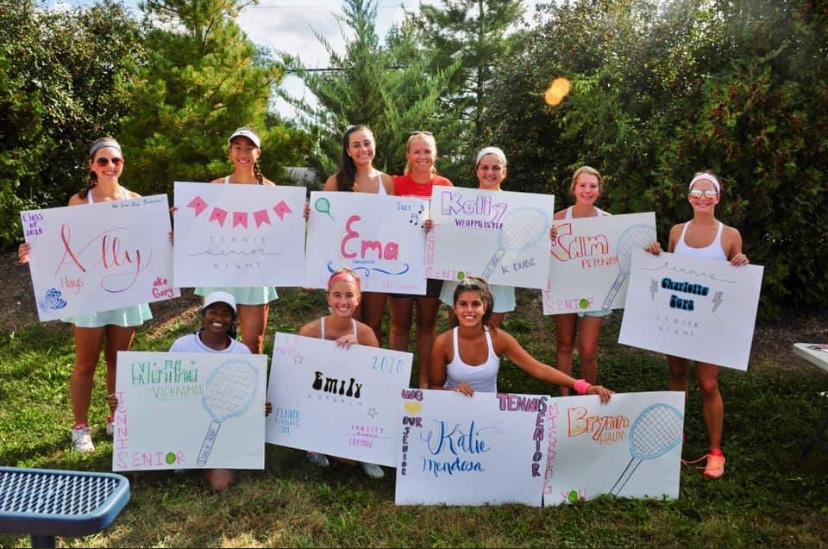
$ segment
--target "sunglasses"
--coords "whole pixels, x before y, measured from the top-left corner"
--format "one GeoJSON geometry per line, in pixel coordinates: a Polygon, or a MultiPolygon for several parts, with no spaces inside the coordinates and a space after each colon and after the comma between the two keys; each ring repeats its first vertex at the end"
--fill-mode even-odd
{"type": "Polygon", "coordinates": [[[719,193],[715,190],[704,190],[694,189],[689,191],[689,196],[697,199],[702,197],[709,198],[715,198],[719,193]]]}
{"type": "Polygon", "coordinates": [[[433,136],[433,132],[424,130],[416,130],[409,132],[409,136],[413,136],[421,134],[424,135],[429,136],[433,136]]]}
{"type": "Polygon", "coordinates": [[[123,163],[123,159],[118,157],[109,158],[107,157],[99,157],[95,159],[95,163],[99,166],[103,167],[108,165],[111,162],[114,166],[118,166],[123,163]]]}

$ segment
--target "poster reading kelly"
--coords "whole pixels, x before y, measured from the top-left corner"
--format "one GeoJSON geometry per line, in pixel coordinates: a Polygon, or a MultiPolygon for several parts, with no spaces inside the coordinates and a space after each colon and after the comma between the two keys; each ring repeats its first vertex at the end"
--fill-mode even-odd
{"type": "Polygon", "coordinates": [[[45,321],[126,307],[173,298],[180,294],[172,287],[172,245],[169,238],[171,225],[166,195],[155,195],[133,199],[20,212],[26,242],[30,245],[29,260],[39,319],[45,321]]]}
{"type": "Polygon", "coordinates": [[[634,254],[623,320],[619,336],[620,343],[684,358],[741,370],[747,370],[758,306],[764,267],[753,265],[734,267],[729,262],[665,253],[656,256],[638,249],[634,254]]]}

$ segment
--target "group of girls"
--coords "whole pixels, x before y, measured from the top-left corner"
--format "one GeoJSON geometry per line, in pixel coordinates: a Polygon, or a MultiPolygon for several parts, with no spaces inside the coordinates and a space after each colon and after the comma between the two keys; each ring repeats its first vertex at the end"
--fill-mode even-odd
{"type": "MultiPolygon", "coordinates": [[[[407,352],[412,318],[416,304],[418,387],[456,390],[470,396],[476,391],[496,391],[500,357],[505,356],[534,377],[560,386],[561,393],[597,394],[606,403],[613,392],[597,384],[597,345],[603,320],[611,311],[557,315],[557,369],[541,363],[528,354],[513,337],[501,328],[505,314],[515,309],[515,288],[492,286],[476,276],[454,284],[428,279],[426,295],[416,296],[361,292],[358,276],[346,269],[332,275],[326,292],[331,313],[302,327],[299,334],[333,340],[345,348],[353,344],[380,346],[383,340],[382,323],[386,303],[390,301],[389,347],[407,352]],[[453,329],[437,337],[435,325],[441,298],[449,307],[453,329]],[[571,378],[576,330],[582,379],[571,378]]],[[[423,131],[412,132],[407,141],[405,174],[392,177],[374,168],[375,140],[369,127],[350,126],[343,136],[339,170],[326,181],[322,190],[430,198],[434,186],[451,186],[452,182],[436,173],[437,146],[432,133],[423,131]]],[[[117,351],[129,350],[136,328],[152,316],[144,305],[64,319],[72,324],[77,355],[70,385],[74,422],[71,440],[76,451],[94,452],[88,417],[94,373],[104,338],[108,393],[113,394],[117,351]]],[[[721,197],[721,184],[711,173],[700,173],[689,182],[688,197],[694,219],[671,228],[668,251],[727,260],[736,266],[747,264],[738,231],[717,221],[713,212],[721,197]]],[[[204,310],[204,328],[195,336],[217,352],[242,347],[224,337],[212,340],[209,334],[224,327],[209,307],[224,303],[233,326],[238,318],[245,352],[262,353],[269,303],[276,299],[275,287],[255,288],[198,288],[197,294],[208,296],[204,310]]],[[[138,197],[118,184],[124,163],[120,145],[109,136],[94,142],[89,153],[89,186],[69,199],[70,206],[138,197]]],[[[695,370],[703,401],[704,417],[711,446],[704,474],[713,479],[723,475],[725,459],[721,451],[723,404],[717,381],[718,367],[697,362],[695,370]]],[[[257,164],[262,153],[260,137],[248,127],[237,129],[228,140],[233,173],[212,183],[270,185],[257,164]]],[[[595,169],[584,166],[574,173],[570,189],[574,204],[554,214],[554,220],[609,216],[595,205],[603,191],[602,177],[595,169]]],[[[507,156],[498,147],[486,147],[478,153],[475,166],[479,189],[499,191],[507,174],[507,156]]],[[[687,360],[669,356],[671,390],[686,390],[687,360]]],[[[219,490],[230,483],[229,473],[219,471],[210,485],[219,490]]],[[[369,476],[382,477],[382,469],[373,464],[361,464],[369,476]]],[[[318,465],[328,465],[326,456],[311,452],[308,458],[318,465]]],[[[29,244],[20,245],[20,263],[28,262],[29,244]]],[[[114,406],[111,400],[106,432],[112,434],[114,406]]],[[[657,241],[645,248],[653,254],[662,252],[657,241]]],[[[553,226],[551,238],[557,237],[553,226]]]]}

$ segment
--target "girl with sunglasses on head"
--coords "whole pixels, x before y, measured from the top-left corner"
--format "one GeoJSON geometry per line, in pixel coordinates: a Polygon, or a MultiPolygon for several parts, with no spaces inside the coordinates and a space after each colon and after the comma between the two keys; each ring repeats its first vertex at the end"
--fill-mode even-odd
{"type": "MultiPolygon", "coordinates": [[[[431,351],[436,335],[436,320],[440,304],[439,298],[442,286],[442,280],[428,279],[426,295],[416,296],[404,294],[391,294],[391,320],[390,349],[408,352],[413,310],[416,303],[417,347],[419,374],[418,379],[418,388],[425,388],[429,386],[428,378],[431,351]]],[[[405,175],[394,177],[395,195],[400,196],[411,196],[431,200],[433,186],[453,186],[449,180],[437,174],[435,163],[437,156],[436,140],[430,132],[417,131],[412,133],[407,141],[405,175]]],[[[425,221],[424,230],[431,230],[431,219],[425,221]]]]}
{"type": "MultiPolygon", "coordinates": [[[[255,354],[262,354],[269,309],[269,303],[277,299],[276,289],[272,287],[207,287],[195,289],[196,295],[205,296],[215,291],[226,291],[232,295],[237,302],[242,342],[255,354]]],[[[228,140],[229,146],[229,156],[233,164],[233,173],[225,177],[215,179],[211,183],[224,184],[274,186],[274,183],[263,176],[258,161],[262,153],[260,136],[250,127],[241,127],[234,131],[228,140]]]]}
{"type": "MultiPolygon", "coordinates": [[[[106,386],[109,396],[115,393],[117,352],[129,350],[137,327],[153,317],[147,304],[66,318],[62,321],[73,324],[73,334],[75,345],[75,361],[70,383],[70,397],[72,402],[74,425],[72,431],[72,445],[76,451],[88,453],[95,450],[88,419],[95,372],[99,360],[101,346],[105,339],[104,354],[106,365],[106,386]]],[[[88,166],[90,171],[88,185],[70,198],[68,205],[74,206],[139,198],[138,194],[128,190],[119,184],[124,164],[121,147],[113,137],[103,137],[94,142],[89,150],[88,166]]],[[[19,249],[19,263],[27,263],[29,259],[30,245],[24,242],[19,249]]],[[[111,403],[106,426],[106,435],[113,436],[114,407],[111,403]]]]}
{"type": "MultiPolygon", "coordinates": [[[[556,355],[557,367],[563,372],[570,374],[573,368],[573,356],[576,335],[578,331],[578,354],[580,366],[580,375],[590,383],[597,383],[598,361],[597,352],[598,342],[604,318],[611,314],[611,310],[559,314],[555,316],[556,322],[556,355]]],[[[571,179],[570,193],[575,199],[574,205],[555,213],[554,220],[559,221],[583,218],[603,217],[612,215],[595,206],[603,191],[603,180],[601,174],[595,169],[589,166],[582,166],[575,171],[571,179]]],[[[569,394],[569,389],[561,386],[560,393],[563,397],[569,394]]],[[[556,230],[554,226],[551,231],[553,242],[556,238],[556,230]]]]}
{"type": "MultiPolygon", "coordinates": [[[[742,239],[738,230],[725,225],[715,218],[715,207],[721,199],[721,184],[711,172],[700,172],[693,177],[689,185],[688,200],[693,210],[693,220],[673,226],[669,235],[668,252],[704,258],[728,261],[734,266],[743,266],[750,262],[742,250],[742,239]]],[[[724,412],[723,400],[718,385],[719,366],[696,361],[695,366],[696,378],[702,398],[703,414],[708,434],[710,452],[699,460],[706,458],[705,477],[714,479],[723,476],[726,459],[721,449],[724,412]]],[[[687,385],[688,361],[680,357],[667,356],[670,373],[669,389],[679,391],[686,391],[687,385]]],[[[658,256],[663,250],[657,240],[644,249],[658,256]]]]}
{"type": "Polygon", "coordinates": [[[540,362],[533,357],[509,334],[502,329],[491,326],[489,322],[492,312],[492,297],[488,284],[482,278],[470,276],[459,282],[453,297],[453,307],[459,325],[437,337],[432,352],[429,388],[458,391],[470,397],[476,392],[497,392],[497,377],[501,359],[503,355],[534,378],[564,387],[571,388],[580,394],[597,394],[603,404],[610,400],[612,391],[597,385],[593,385],[582,379],[576,380],[555,368],[540,362]]]}
{"type": "MultiPolygon", "coordinates": [[[[501,185],[507,174],[507,160],[504,152],[499,147],[485,147],[478,152],[476,163],[476,174],[478,181],[479,189],[491,191],[501,191],[501,185]]],[[[500,328],[507,313],[514,311],[516,305],[515,288],[510,286],[488,285],[494,301],[489,323],[492,327],[500,328]]],[[[440,300],[449,307],[449,319],[452,326],[457,326],[457,320],[454,314],[453,305],[454,291],[459,283],[444,280],[440,300]]]]}
{"type": "MultiPolygon", "coordinates": [[[[394,195],[393,181],[390,176],[374,168],[373,163],[375,156],[375,139],[370,129],[363,125],[353,125],[348,127],[342,137],[338,171],[327,179],[323,187],[322,191],[360,192],[381,195],[394,195]]],[[[387,297],[387,293],[373,292],[364,292],[362,296],[362,301],[356,316],[370,326],[381,346],[382,338],[382,321],[387,297]]]]}
{"type": "MultiPolygon", "coordinates": [[[[355,319],[354,315],[361,301],[360,280],[357,274],[349,269],[343,268],[333,273],[328,280],[326,296],[331,313],[306,324],[298,331],[301,336],[335,341],[337,345],[346,349],[355,344],[373,347],[378,347],[378,341],[373,330],[367,325],[355,319]]],[[[383,478],[384,472],[379,465],[365,462],[359,463],[365,474],[372,478],[383,478]]],[[[316,452],[308,452],[308,461],[320,467],[328,467],[331,463],[326,455],[316,452]]],[[[337,460],[350,465],[357,465],[355,461],[343,458],[336,458],[337,460]]]]}

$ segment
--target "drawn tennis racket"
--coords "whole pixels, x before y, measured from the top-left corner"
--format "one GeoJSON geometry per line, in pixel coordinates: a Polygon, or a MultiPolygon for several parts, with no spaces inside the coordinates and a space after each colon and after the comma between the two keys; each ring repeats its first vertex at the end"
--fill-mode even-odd
{"type": "Polygon", "coordinates": [[[542,209],[528,207],[517,209],[506,215],[503,221],[503,225],[498,236],[498,248],[494,253],[483,271],[482,277],[488,280],[506,253],[525,250],[533,246],[549,232],[549,217],[542,209]]]}
{"type": "Polygon", "coordinates": [[[201,448],[198,455],[197,462],[198,466],[204,466],[209,458],[220,427],[224,421],[244,414],[252,406],[257,387],[257,380],[256,369],[248,363],[235,361],[226,363],[214,370],[207,381],[202,399],[202,405],[212,419],[201,448]]]}
{"type": "Polygon", "coordinates": [[[657,235],[653,226],[642,224],[638,224],[628,227],[620,236],[617,243],[618,263],[619,272],[603,303],[602,309],[606,310],[610,308],[617,294],[630,272],[630,268],[633,250],[642,249],[655,240],[657,235]]]}
{"type": "Polygon", "coordinates": [[[646,408],[638,416],[631,427],[629,436],[631,459],[611,489],[609,493],[616,495],[622,490],[642,461],[654,459],[663,455],[671,450],[681,442],[684,417],[682,412],[672,406],[662,403],[657,403],[646,408]]]}

